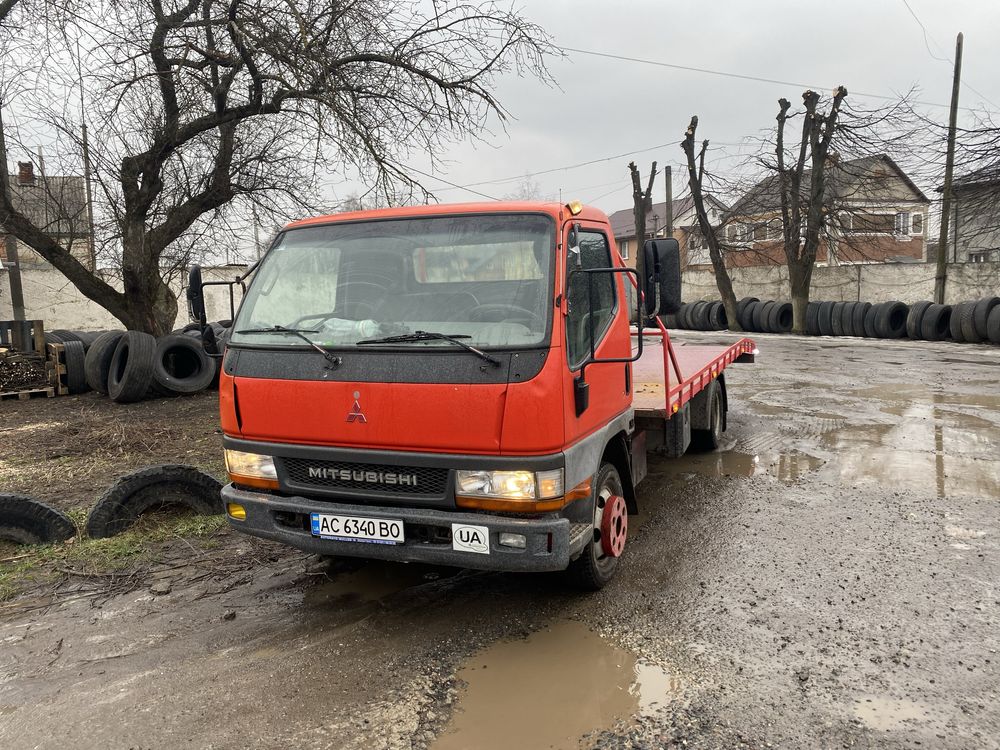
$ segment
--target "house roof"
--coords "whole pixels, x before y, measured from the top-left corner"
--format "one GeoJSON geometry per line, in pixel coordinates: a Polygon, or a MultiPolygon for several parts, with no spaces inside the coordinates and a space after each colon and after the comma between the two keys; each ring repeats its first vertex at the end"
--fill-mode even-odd
{"type": "Polygon", "coordinates": [[[86,195],[84,178],[80,176],[57,176],[35,177],[32,184],[20,184],[17,175],[9,175],[9,181],[12,202],[17,211],[25,215],[33,224],[49,234],[85,236],[88,231],[86,219],[86,195]]]}
{"type": "MultiPolygon", "coordinates": [[[[635,236],[635,226],[633,209],[629,208],[614,212],[609,217],[613,233],[616,238],[627,238],[635,236]]],[[[653,204],[652,211],[648,212],[646,217],[647,231],[651,230],[654,225],[661,227],[665,224],[665,215],[666,201],[653,204]]],[[[673,200],[672,205],[673,216],[675,220],[693,209],[693,199],[690,196],[673,200]]],[[[726,206],[711,195],[705,195],[706,204],[718,211],[726,211],[726,206]]]]}
{"type": "MultiPolygon", "coordinates": [[[[993,164],[970,172],[960,177],[954,178],[952,182],[952,189],[956,191],[1000,184],[1000,164],[993,164]]],[[[939,187],[937,191],[942,192],[944,187],[939,187]]]]}
{"type": "MultiPolygon", "coordinates": [[[[879,165],[886,165],[904,185],[917,196],[917,201],[929,203],[928,199],[909,177],[888,155],[879,154],[851,160],[838,161],[828,173],[828,194],[834,199],[846,200],[853,197],[868,198],[878,197],[878,192],[885,189],[885,182],[881,186],[873,180],[879,180],[877,169],[879,165]]],[[[755,185],[733,205],[730,213],[734,215],[750,215],[779,210],[781,205],[780,175],[772,174],[755,185]]],[[[799,190],[805,196],[809,186],[811,170],[805,169],[799,190]]]]}

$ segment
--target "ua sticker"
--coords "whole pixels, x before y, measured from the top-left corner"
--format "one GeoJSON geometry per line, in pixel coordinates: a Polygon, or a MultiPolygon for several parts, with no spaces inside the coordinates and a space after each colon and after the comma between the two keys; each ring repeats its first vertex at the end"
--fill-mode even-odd
{"type": "Polygon", "coordinates": [[[470,552],[481,554],[490,554],[488,527],[459,524],[452,524],[453,549],[457,551],[470,552]]]}

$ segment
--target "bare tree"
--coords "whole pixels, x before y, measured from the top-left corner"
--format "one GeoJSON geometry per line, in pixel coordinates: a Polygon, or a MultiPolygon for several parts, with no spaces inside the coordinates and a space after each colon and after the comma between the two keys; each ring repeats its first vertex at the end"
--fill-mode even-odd
{"type": "Polygon", "coordinates": [[[378,198],[394,202],[401,193],[426,199],[428,194],[406,168],[406,157],[415,150],[435,156],[446,142],[478,134],[508,115],[492,91],[497,76],[510,70],[547,79],[545,57],[554,50],[543,30],[497,2],[437,2],[427,8],[402,0],[290,3],[285,0],[107,0],[90,4],[86,14],[71,12],[63,2],[44,3],[60,33],[42,34],[17,0],[0,0],[5,11],[4,33],[15,42],[0,49],[0,90],[16,87],[17,110],[6,99],[7,127],[0,134],[0,224],[62,272],[82,293],[110,311],[128,327],[160,334],[172,327],[178,304],[167,281],[193,256],[217,245],[226,229],[251,211],[270,218],[315,209],[319,173],[327,169],[364,175],[378,198]],[[101,253],[120,273],[121,291],[24,214],[12,199],[6,165],[9,149],[27,150],[27,133],[40,129],[57,134],[54,164],[79,165],[81,119],[68,93],[82,90],[96,178],[101,253]],[[29,40],[35,55],[23,52],[29,40]]]}
{"type": "Polygon", "coordinates": [[[728,329],[735,331],[742,331],[737,314],[737,303],[730,276],[726,266],[723,249],[716,230],[716,226],[711,223],[706,209],[703,188],[705,169],[705,156],[709,146],[708,139],[703,141],[699,153],[695,155],[695,139],[698,122],[697,116],[693,116],[686,131],[681,146],[686,156],[688,172],[688,182],[701,234],[707,244],[717,286],[726,312],[728,329]]]}
{"type": "MultiPolygon", "coordinates": [[[[644,258],[643,247],[646,237],[646,215],[652,211],[652,191],[657,171],[657,163],[653,160],[645,189],[643,189],[641,175],[634,161],[628,164],[630,172],[633,190],[633,213],[637,246],[636,251],[636,271],[640,280],[644,279],[644,258]]],[[[641,327],[643,314],[638,322],[641,327]]]]}

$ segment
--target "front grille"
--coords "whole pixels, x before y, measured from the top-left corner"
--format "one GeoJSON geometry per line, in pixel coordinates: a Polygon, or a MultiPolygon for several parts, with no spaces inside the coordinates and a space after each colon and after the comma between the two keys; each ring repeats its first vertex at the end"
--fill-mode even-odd
{"type": "Polygon", "coordinates": [[[391,494],[431,496],[445,496],[449,473],[447,468],[434,468],[324,461],[292,458],[283,458],[289,480],[298,485],[348,491],[372,491],[391,494]]]}

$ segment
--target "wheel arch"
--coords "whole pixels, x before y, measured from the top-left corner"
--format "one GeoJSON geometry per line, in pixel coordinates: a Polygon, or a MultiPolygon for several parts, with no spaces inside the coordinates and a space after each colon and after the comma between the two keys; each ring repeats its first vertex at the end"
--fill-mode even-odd
{"type": "Polygon", "coordinates": [[[630,454],[627,435],[623,430],[612,436],[606,445],[601,458],[601,463],[611,463],[617,470],[621,479],[626,504],[629,514],[639,513],[632,474],[630,454]]]}

